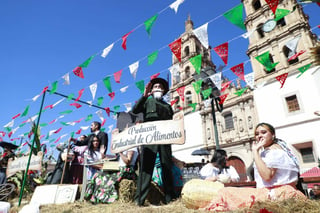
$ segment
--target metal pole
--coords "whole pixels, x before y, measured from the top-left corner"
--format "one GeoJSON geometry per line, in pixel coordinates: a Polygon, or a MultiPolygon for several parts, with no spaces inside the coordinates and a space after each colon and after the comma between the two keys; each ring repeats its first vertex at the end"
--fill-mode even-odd
{"type": "Polygon", "coordinates": [[[23,182],[21,187],[19,199],[18,206],[20,206],[22,197],[23,196],[24,186],[25,188],[25,183],[27,176],[29,167],[32,154],[32,149],[34,146],[35,137],[37,136],[37,133],[39,125],[41,114],[45,98],[45,96],[46,92],[43,92],[42,100],[40,108],[39,115],[38,117],[36,126],[34,136],[31,144],[31,148],[28,160],[26,169],[24,175],[23,182]]]}
{"type": "Polygon", "coordinates": [[[213,121],[214,133],[215,137],[216,149],[220,149],[219,143],[218,132],[216,121],[215,111],[214,102],[214,98],[211,99],[212,115],[213,121]]]}

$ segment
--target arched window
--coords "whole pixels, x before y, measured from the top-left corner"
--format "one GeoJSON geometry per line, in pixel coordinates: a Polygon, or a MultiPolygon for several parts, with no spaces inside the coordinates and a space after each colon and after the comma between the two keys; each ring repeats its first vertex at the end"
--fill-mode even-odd
{"type": "Polygon", "coordinates": [[[190,52],[189,47],[188,45],[186,48],[185,46],[184,52],[185,56],[189,56],[190,52]]]}
{"type": "Polygon", "coordinates": [[[293,54],[291,53],[290,55],[290,50],[286,45],[284,46],[283,47],[283,52],[285,56],[287,59],[289,65],[299,62],[299,60],[297,56],[295,59],[288,61],[291,56],[292,58],[293,54]]]}
{"type": "Polygon", "coordinates": [[[257,31],[260,39],[261,38],[265,37],[265,35],[262,29],[263,24],[262,23],[257,26],[257,31]]]}
{"type": "Polygon", "coordinates": [[[186,101],[186,103],[187,105],[192,104],[192,95],[191,91],[187,91],[185,95],[186,101]]]}
{"type": "Polygon", "coordinates": [[[190,68],[188,65],[185,69],[185,79],[189,78],[190,76],[190,68]]]}
{"type": "Polygon", "coordinates": [[[257,10],[262,7],[261,6],[260,0],[256,0],[252,2],[252,5],[254,10],[257,10]]]}
{"type": "Polygon", "coordinates": [[[225,125],[225,129],[228,130],[234,129],[233,117],[231,112],[228,113],[224,115],[225,125]]]}

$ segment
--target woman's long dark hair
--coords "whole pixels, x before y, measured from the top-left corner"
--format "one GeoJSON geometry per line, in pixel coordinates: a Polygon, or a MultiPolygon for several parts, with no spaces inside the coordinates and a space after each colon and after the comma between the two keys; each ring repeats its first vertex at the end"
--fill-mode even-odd
{"type": "Polygon", "coordinates": [[[221,174],[223,170],[224,169],[229,168],[226,164],[226,158],[225,158],[227,155],[226,151],[221,149],[217,149],[214,154],[211,160],[211,163],[214,163],[216,167],[218,167],[219,170],[219,174],[221,174]]]}
{"type": "Polygon", "coordinates": [[[99,146],[100,144],[100,140],[97,136],[93,136],[92,138],[91,136],[88,147],[89,154],[93,159],[93,154],[97,155],[96,154],[94,150],[93,141],[95,138],[99,141],[99,146]]]}

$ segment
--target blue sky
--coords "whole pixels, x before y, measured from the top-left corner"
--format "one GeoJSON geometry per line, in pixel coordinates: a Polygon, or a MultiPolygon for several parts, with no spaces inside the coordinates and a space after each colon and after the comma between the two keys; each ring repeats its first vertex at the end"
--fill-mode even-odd
{"type": "MultiPolygon", "coordinates": [[[[98,83],[98,88],[94,104],[97,104],[97,97],[104,97],[102,107],[109,107],[112,111],[114,106],[121,105],[120,112],[125,110],[124,103],[134,103],[141,95],[134,83],[143,79],[146,84],[152,74],[160,73],[160,77],[166,78],[171,64],[171,52],[168,45],[180,36],[184,31],[184,24],[189,14],[193,20],[195,29],[208,22],[209,44],[213,47],[229,41],[229,54],[228,67],[222,72],[232,80],[238,78],[228,68],[248,60],[246,53],[248,41],[240,36],[244,31],[227,21],[222,14],[239,4],[240,0],[228,0],[223,2],[215,0],[186,0],[180,6],[177,13],[168,7],[175,0],[150,0],[146,1],[138,0],[109,1],[99,0],[59,0],[51,1],[35,0],[21,1],[1,0],[0,5],[0,24],[1,28],[0,41],[0,68],[2,76],[0,83],[0,95],[2,102],[0,106],[0,131],[5,131],[3,126],[12,121],[12,117],[23,112],[26,106],[30,106],[28,116],[15,118],[13,129],[40,110],[41,98],[34,102],[31,99],[42,91],[45,86],[50,86],[54,81],[58,81],[58,92],[69,96],[72,92],[77,98],[79,90],[85,89],[80,100],[86,101],[93,100],[88,86],[94,83],[98,83]],[[81,64],[92,55],[96,55],[88,67],[83,69],[84,73],[84,79],[75,76],[71,71],[77,66],[81,64]],[[111,86],[116,95],[113,101],[108,97],[108,92],[102,81],[106,76],[111,76],[111,86]],[[151,35],[149,38],[143,23],[155,14],[159,15],[151,30],[151,35]],[[128,66],[137,61],[140,63],[136,79],[130,74],[128,66]],[[146,57],[157,49],[159,51],[158,58],[152,65],[148,65],[146,57]],[[106,58],[102,58],[99,53],[113,42],[114,47],[106,58]],[[134,29],[127,39],[127,50],[123,50],[121,46],[121,37],[134,29]],[[116,83],[113,78],[113,73],[123,69],[121,83],[116,83]],[[63,85],[62,75],[70,74],[70,85],[63,85]],[[126,93],[121,93],[120,88],[130,86],[126,93]]],[[[96,113],[98,109],[84,105],[78,109],[69,105],[74,102],[65,100],[55,107],[42,113],[40,123],[47,123],[59,117],[61,112],[68,110],[74,111],[54,123],[42,128],[41,135],[45,135],[51,130],[63,128],[58,134],[53,134],[50,139],[57,139],[59,136],[79,130],[80,126],[89,126],[91,121],[100,120],[96,113]],[[94,117],[88,122],[82,121],[74,126],[62,126],[60,122],[70,122],[85,118],[91,113],[94,117]]],[[[315,4],[305,4],[304,9],[310,18],[310,26],[314,27],[320,24],[318,17],[320,7],[315,4]]],[[[44,106],[56,103],[63,97],[47,94],[45,99],[44,106]]],[[[19,138],[21,134],[30,130],[31,125],[27,124],[16,131],[10,138],[19,138]]],[[[222,60],[212,51],[212,60],[218,66],[223,64],[222,60]]],[[[104,117],[108,119],[104,126],[106,129],[116,121],[104,113],[104,117]]],[[[245,74],[251,72],[251,66],[249,62],[245,67],[245,74]]],[[[55,144],[67,141],[67,136],[55,144]]],[[[319,35],[319,29],[315,28],[313,32],[319,35]]],[[[7,134],[3,139],[10,142],[7,134]]],[[[81,134],[90,133],[88,129],[81,134]]],[[[47,141],[48,146],[55,143],[47,141]]],[[[20,139],[14,143],[20,144],[20,139]]]]}

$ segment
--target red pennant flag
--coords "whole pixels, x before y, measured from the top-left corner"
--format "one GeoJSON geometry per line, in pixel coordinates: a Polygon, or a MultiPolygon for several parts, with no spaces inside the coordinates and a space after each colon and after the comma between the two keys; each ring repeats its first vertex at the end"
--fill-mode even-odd
{"type": "Polygon", "coordinates": [[[175,99],[171,101],[171,106],[173,106],[178,100],[179,99],[175,99]]]}
{"type": "Polygon", "coordinates": [[[287,60],[289,61],[294,60],[299,56],[306,52],[305,50],[301,50],[301,51],[292,56],[287,60]]]}
{"type": "Polygon", "coordinates": [[[181,41],[182,41],[180,37],[179,39],[178,39],[170,44],[169,45],[170,48],[173,53],[177,58],[179,61],[180,63],[181,61],[181,41]]]}
{"type": "Polygon", "coordinates": [[[316,26],[319,28],[320,28],[320,25],[316,26]]]}
{"type": "Polygon", "coordinates": [[[3,131],[0,131],[0,135],[1,133],[3,138],[6,134],[4,131],[3,131]]]}
{"type": "Polygon", "coordinates": [[[224,92],[230,85],[232,81],[229,81],[225,83],[222,83],[221,88],[221,92],[224,92]]]}
{"type": "Polygon", "coordinates": [[[19,138],[12,138],[14,139],[10,139],[10,141],[13,141],[21,139],[19,138]]]}
{"type": "Polygon", "coordinates": [[[287,78],[288,74],[289,73],[285,73],[276,77],[275,78],[281,83],[281,87],[279,88],[282,88],[287,78]]]}
{"type": "Polygon", "coordinates": [[[28,144],[28,142],[26,142],[21,146],[24,146],[28,144]]]}
{"type": "Polygon", "coordinates": [[[55,133],[59,133],[61,131],[62,127],[61,127],[55,131],[53,132],[55,133]]]}
{"type": "Polygon", "coordinates": [[[219,96],[221,100],[220,99],[219,104],[223,104],[229,94],[228,92],[227,94],[226,94],[219,96]]]}
{"type": "Polygon", "coordinates": [[[48,86],[44,87],[44,88],[41,93],[42,94],[47,91],[49,87],[48,86]]]}
{"type": "Polygon", "coordinates": [[[61,135],[56,141],[53,142],[56,143],[61,139],[61,135]]]}
{"type": "Polygon", "coordinates": [[[55,119],[50,122],[48,123],[51,124],[55,122],[56,122],[57,119],[55,119]]]}
{"type": "Polygon", "coordinates": [[[116,83],[120,83],[120,79],[122,74],[122,69],[119,71],[114,73],[114,78],[116,83]]]}
{"type": "Polygon", "coordinates": [[[151,79],[151,80],[158,77],[160,74],[161,73],[157,73],[155,74],[150,77],[151,79]]]}
{"type": "Polygon", "coordinates": [[[20,116],[22,114],[20,113],[12,117],[12,120],[20,116]]]}
{"type": "Polygon", "coordinates": [[[227,65],[228,59],[228,42],[226,42],[222,44],[214,48],[213,48],[215,52],[219,55],[225,64],[226,65],[227,65]]]}
{"type": "Polygon", "coordinates": [[[104,119],[102,123],[101,122],[101,126],[105,126],[103,125],[105,124],[107,119],[104,119]]]}
{"type": "Polygon", "coordinates": [[[74,106],[78,109],[79,108],[83,106],[78,103],[71,103],[70,106],[74,106]]]}
{"type": "Polygon", "coordinates": [[[82,67],[78,67],[80,66],[76,67],[73,71],[73,73],[77,76],[81,78],[84,78],[82,67]]]}
{"type": "Polygon", "coordinates": [[[82,89],[78,91],[78,95],[79,94],[77,98],[77,99],[74,100],[76,101],[80,100],[80,99],[84,91],[84,89],[82,89]]]}
{"type": "Polygon", "coordinates": [[[235,74],[242,80],[245,81],[244,76],[244,63],[241,63],[235,66],[230,68],[233,72],[235,74]]]}
{"type": "Polygon", "coordinates": [[[279,0],[266,0],[266,1],[273,13],[275,15],[276,10],[279,3],[279,0]]]}
{"type": "Polygon", "coordinates": [[[43,108],[46,109],[48,108],[53,109],[53,104],[49,105],[43,108]]]}
{"type": "Polygon", "coordinates": [[[42,135],[38,138],[41,140],[45,135],[42,135]]]}
{"type": "Polygon", "coordinates": [[[134,30],[131,31],[123,36],[122,37],[122,47],[125,51],[126,50],[126,46],[127,38],[133,31],[134,30]]]}
{"type": "Polygon", "coordinates": [[[81,128],[76,132],[74,133],[76,134],[81,134],[82,129],[81,128]]]}
{"type": "MultiPolygon", "coordinates": [[[[320,2],[317,2],[317,5],[320,6],[320,2]]],[[[317,27],[319,27],[320,28],[319,26],[320,26],[320,25],[317,27]]]]}
{"type": "Polygon", "coordinates": [[[28,138],[30,139],[33,134],[33,132],[31,130],[28,134],[28,138]]]}
{"type": "Polygon", "coordinates": [[[8,133],[8,137],[10,138],[12,136],[13,132],[12,131],[8,133]]]}
{"type": "Polygon", "coordinates": [[[78,120],[73,122],[78,123],[80,123],[82,119],[83,120],[85,118],[81,118],[78,120]]]}
{"type": "Polygon", "coordinates": [[[181,97],[182,101],[184,101],[184,94],[185,86],[183,86],[181,87],[176,90],[180,97],[181,97]]]}
{"type": "Polygon", "coordinates": [[[105,110],[108,116],[110,117],[110,108],[108,107],[106,107],[105,110]]]}
{"type": "Polygon", "coordinates": [[[112,92],[107,95],[111,98],[111,102],[113,100],[115,96],[115,92],[112,92]]]}

